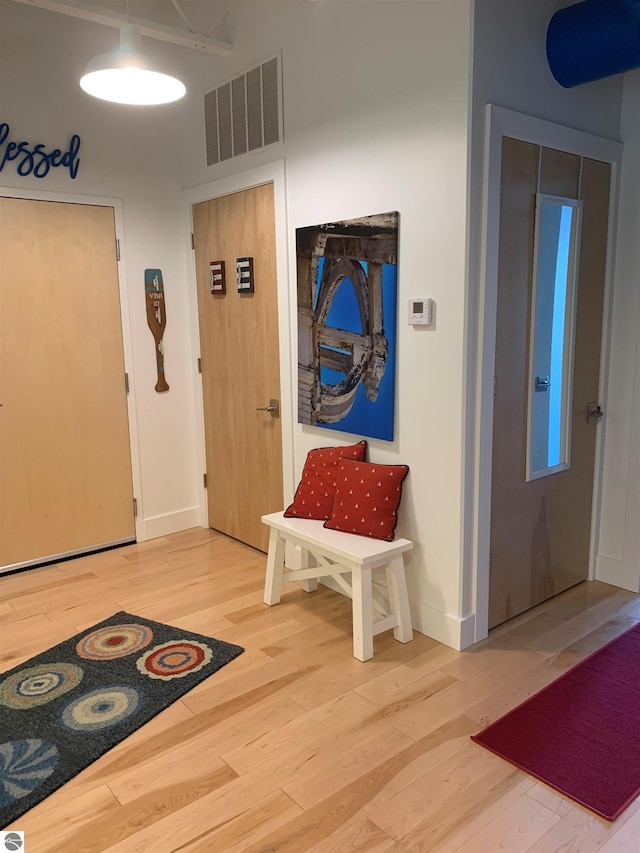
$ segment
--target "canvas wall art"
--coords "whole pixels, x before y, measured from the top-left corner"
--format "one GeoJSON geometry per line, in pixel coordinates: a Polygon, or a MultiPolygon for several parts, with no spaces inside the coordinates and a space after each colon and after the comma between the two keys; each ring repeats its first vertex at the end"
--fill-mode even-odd
{"type": "Polygon", "coordinates": [[[398,212],[390,212],[350,220],[300,228],[296,230],[298,323],[298,421],[302,423],[391,441],[394,437],[395,368],[396,354],[398,212]]]}

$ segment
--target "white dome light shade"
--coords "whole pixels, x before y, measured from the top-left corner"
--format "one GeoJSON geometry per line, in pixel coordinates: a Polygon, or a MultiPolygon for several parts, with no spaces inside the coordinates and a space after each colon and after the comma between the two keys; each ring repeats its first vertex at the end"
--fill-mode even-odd
{"type": "Polygon", "coordinates": [[[186,89],[183,83],[174,77],[156,70],[150,60],[138,51],[140,36],[138,28],[130,24],[124,24],[120,30],[120,49],[112,53],[99,56],[89,62],[79,83],[83,90],[94,97],[117,103],[135,105],[154,105],[172,102],[184,96],[186,89]]]}
{"type": "Polygon", "coordinates": [[[167,103],[180,99],[186,92],[186,88],[178,79],[165,74],[135,67],[115,68],[111,67],[86,72],[80,81],[81,88],[90,95],[105,100],[122,104],[139,105],[153,105],[167,103]]]}

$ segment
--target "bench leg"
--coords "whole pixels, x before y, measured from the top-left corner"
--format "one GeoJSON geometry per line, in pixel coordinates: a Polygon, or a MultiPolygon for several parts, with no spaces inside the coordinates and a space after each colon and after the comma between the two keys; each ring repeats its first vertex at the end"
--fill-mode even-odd
{"type": "MultiPolygon", "coordinates": [[[[301,549],[301,560],[300,565],[301,569],[305,569],[310,568],[317,563],[314,558],[307,549],[301,549]]],[[[308,593],[316,591],[318,582],[317,578],[309,578],[302,581],[301,584],[304,591],[308,593]]]]}
{"type": "Polygon", "coordinates": [[[279,603],[280,599],[284,564],[285,546],[285,539],[280,536],[278,530],[271,528],[270,533],[265,582],[264,597],[265,604],[272,605],[279,603]]]}
{"type": "Polygon", "coordinates": [[[413,639],[413,635],[403,559],[399,556],[390,562],[386,568],[386,573],[391,611],[397,616],[398,626],[393,629],[395,639],[403,643],[407,643],[413,639]]]}
{"type": "Polygon", "coordinates": [[[363,662],[373,657],[373,626],[371,569],[354,569],[352,573],[352,607],[354,655],[357,659],[363,662]]]}

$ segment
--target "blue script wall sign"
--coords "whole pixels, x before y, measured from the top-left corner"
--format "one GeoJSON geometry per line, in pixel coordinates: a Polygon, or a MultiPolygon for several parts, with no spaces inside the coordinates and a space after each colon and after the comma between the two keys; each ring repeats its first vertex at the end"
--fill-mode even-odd
{"type": "Polygon", "coordinates": [[[57,148],[47,152],[44,144],[36,144],[32,146],[28,141],[8,141],[10,130],[9,124],[2,122],[0,126],[0,173],[7,162],[17,160],[17,173],[21,176],[28,176],[32,174],[38,178],[44,178],[49,172],[51,168],[63,167],[68,168],[71,178],[75,180],[80,162],[78,155],[81,141],[79,135],[75,134],[71,137],[68,149],[64,152],[57,148]]]}

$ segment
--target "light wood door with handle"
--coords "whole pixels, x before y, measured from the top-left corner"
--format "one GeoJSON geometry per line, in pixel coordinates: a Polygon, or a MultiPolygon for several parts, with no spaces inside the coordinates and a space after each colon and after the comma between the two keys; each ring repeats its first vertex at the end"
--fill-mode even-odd
{"type": "Polygon", "coordinates": [[[268,548],[268,531],[260,520],[263,515],[283,508],[282,438],[279,404],[280,382],[273,184],[261,186],[194,205],[192,210],[199,316],[207,475],[208,519],[211,527],[263,551],[268,548]],[[254,292],[237,292],[236,260],[253,258],[254,292]],[[226,293],[213,293],[210,264],[224,260],[226,293]]]}
{"type": "Polygon", "coordinates": [[[495,376],[491,516],[491,543],[489,628],[494,626],[588,578],[596,434],[601,419],[598,403],[604,286],[606,267],[610,172],[609,164],[504,137],[502,153],[502,183],[495,376]],[[530,399],[538,402],[551,394],[548,377],[530,377],[529,356],[534,260],[534,225],[538,192],[553,198],[582,199],[582,231],[579,250],[572,378],[573,388],[567,405],[570,412],[570,463],[567,468],[529,481],[526,476],[527,410],[530,399]],[[531,381],[537,382],[534,395],[530,391],[531,381]]]}
{"type": "Polygon", "coordinates": [[[21,564],[135,539],[131,464],[113,208],[2,197],[0,201],[0,449],[0,567],[21,564]]]}

